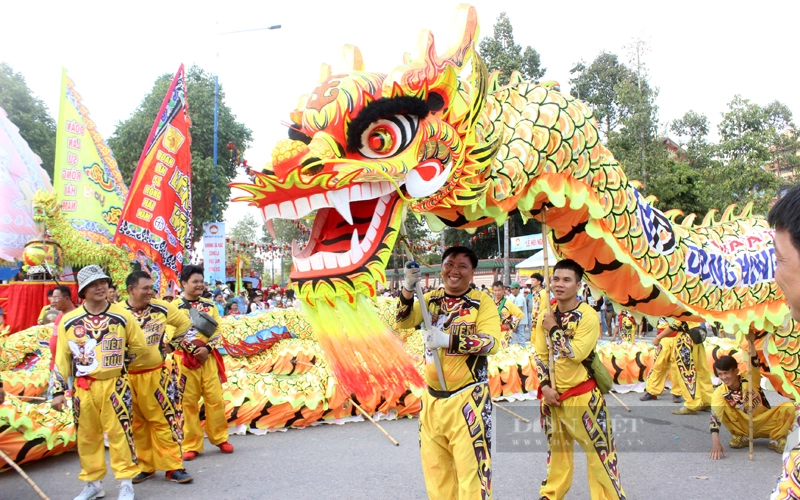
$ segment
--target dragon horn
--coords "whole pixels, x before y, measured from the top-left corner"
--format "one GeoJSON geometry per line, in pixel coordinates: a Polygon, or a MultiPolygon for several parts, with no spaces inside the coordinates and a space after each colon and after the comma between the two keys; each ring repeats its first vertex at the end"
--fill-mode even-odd
{"type": "Polygon", "coordinates": [[[364,63],[362,55],[359,48],[357,46],[346,44],[343,49],[344,55],[344,68],[354,71],[364,71],[364,63]]]}

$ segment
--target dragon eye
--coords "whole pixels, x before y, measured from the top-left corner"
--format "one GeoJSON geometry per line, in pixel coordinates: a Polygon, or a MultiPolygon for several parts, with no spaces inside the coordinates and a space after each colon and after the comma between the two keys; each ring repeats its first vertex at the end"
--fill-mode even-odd
{"type": "Polygon", "coordinates": [[[391,157],[401,152],[407,148],[416,134],[419,120],[415,115],[396,115],[375,121],[366,128],[361,136],[361,146],[358,153],[368,158],[379,159],[391,157]]]}

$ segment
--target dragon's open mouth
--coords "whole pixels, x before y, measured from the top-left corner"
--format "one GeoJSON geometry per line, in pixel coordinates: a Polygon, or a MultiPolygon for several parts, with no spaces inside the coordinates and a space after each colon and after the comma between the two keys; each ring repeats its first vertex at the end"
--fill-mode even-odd
{"type": "Polygon", "coordinates": [[[356,273],[366,269],[366,265],[376,258],[388,232],[398,230],[392,223],[398,219],[394,215],[403,206],[394,184],[388,182],[355,183],[349,187],[333,191],[320,192],[288,202],[266,206],[264,212],[267,218],[297,219],[317,209],[309,240],[305,248],[300,251],[297,241],[293,241],[292,248],[294,265],[290,276],[291,280],[302,281],[329,276],[356,273]]]}

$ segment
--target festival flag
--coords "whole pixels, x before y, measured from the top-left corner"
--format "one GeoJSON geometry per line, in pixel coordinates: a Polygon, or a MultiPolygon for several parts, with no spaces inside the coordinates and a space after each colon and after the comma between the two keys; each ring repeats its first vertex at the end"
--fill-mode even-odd
{"type": "Polygon", "coordinates": [[[40,189],[51,191],[52,187],[48,175],[40,166],[42,161],[30,148],[27,143],[19,134],[19,130],[7,117],[6,111],[0,108],[0,260],[13,261],[21,259],[25,245],[31,238],[39,236],[33,217],[33,203],[34,193],[40,189]]]}
{"type": "Polygon", "coordinates": [[[61,202],[61,211],[76,230],[89,240],[102,244],[110,243],[116,231],[123,205],[128,192],[110,148],[106,144],[90,118],[87,108],[82,104],[80,95],[76,90],[73,82],[62,68],[62,78],[58,124],[56,138],[56,152],[53,187],[61,202]]]}
{"type": "Polygon", "coordinates": [[[165,97],[145,145],[132,181],[131,187],[114,240],[116,244],[125,246],[135,253],[139,262],[145,256],[152,261],[151,272],[160,292],[164,292],[171,281],[176,283],[183,264],[185,251],[191,247],[192,232],[191,161],[188,107],[186,97],[184,66],[181,65],[165,97]]]}

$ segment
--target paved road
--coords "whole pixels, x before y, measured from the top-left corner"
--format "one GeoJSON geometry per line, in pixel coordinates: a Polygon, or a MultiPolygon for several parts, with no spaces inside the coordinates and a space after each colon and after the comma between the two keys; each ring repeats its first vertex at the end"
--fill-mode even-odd
{"type": "MultiPolygon", "coordinates": [[[[231,436],[236,452],[232,455],[222,455],[214,447],[186,466],[196,479],[190,486],[163,482],[163,475],[136,486],[137,499],[277,499],[300,498],[340,499],[413,499],[426,497],[419,456],[416,419],[382,422],[388,432],[401,443],[396,448],[368,422],[318,426],[306,429],[272,433],[265,436],[231,436]]],[[[781,456],[767,449],[767,440],[757,440],[755,447],[755,461],[749,462],[747,450],[727,450],[728,433],[724,430],[721,435],[729,457],[721,461],[709,460],[708,412],[694,416],[674,416],[669,411],[680,406],[667,401],[642,403],[634,393],[620,396],[633,410],[629,414],[610,397],[609,405],[620,455],[619,461],[623,484],[629,499],[768,499],[781,467],[781,456]]],[[[526,425],[500,410],[495,410],[495,451],[493,457],[494,491],[497,499],[535,498],[545,472],[546,454],[538,418],[538,406],[531,401],[503,405],[534,421],[526,425]]],[[[76,477],[80,469],[76,452],[72,452],[23,467],[33,479],[53,500],[72,499],[83,487],[76,477]]],[[[39,498],[14,471],[0,474],[0,499],[26,500],[39,498]]],[[[575,456],[575,477],[568,499],[589,499],[584,455],[578,451],[575,456]]],[[[108,498],[117,498],[116,482],[110,474],[104,481],[108,498]]],[[[772,393],[769,399],[776,404],[780,398],[772,393]]]]}

